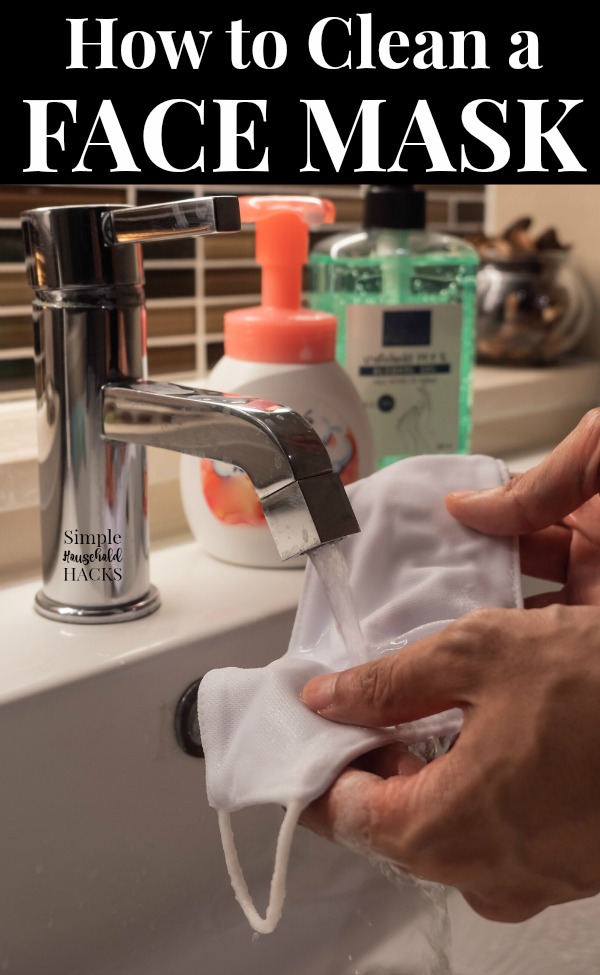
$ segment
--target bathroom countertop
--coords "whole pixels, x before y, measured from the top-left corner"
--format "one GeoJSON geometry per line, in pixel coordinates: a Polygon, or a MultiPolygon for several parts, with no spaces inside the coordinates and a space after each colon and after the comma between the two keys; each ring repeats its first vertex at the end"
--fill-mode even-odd
{"type": "Polygon", "coordinates": [[[207,557],[194,542],[186,542],[152,552],[150,565],[152,582],[160,592],[162,604],[158,611],[142,619],[110,624],[65,624],[41,617],[34,609],[34,597],[41,585],[40,578],[0,589],[0,615],[4,632],[0,645],[0,704],[121,665],[134,662],[136,657],[162,652],[168,647],[244,627],[257,620],[293,609],[297,606],[304,574],[302,569],[252,569],[230,565],[207,557]]]}

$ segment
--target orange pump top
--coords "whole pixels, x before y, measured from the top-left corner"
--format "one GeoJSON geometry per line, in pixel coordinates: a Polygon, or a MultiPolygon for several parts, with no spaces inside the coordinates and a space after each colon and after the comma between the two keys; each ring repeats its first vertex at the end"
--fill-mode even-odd
{"type": "Polygon", "coordinates": [[[335,316],[319,311],[302,307],[302,270],[308,259],[309,228],[334,222],[336,208],[330,200],[314,197],[274,196],[243,196],[239,198],[241,223],[256,223],[256,261],[262,268],[261,305],[228,312],[224,317],[225,354],[237,360],[287,364],[307,364],[331,361],[335,356],[337,321],[335,316]]]}

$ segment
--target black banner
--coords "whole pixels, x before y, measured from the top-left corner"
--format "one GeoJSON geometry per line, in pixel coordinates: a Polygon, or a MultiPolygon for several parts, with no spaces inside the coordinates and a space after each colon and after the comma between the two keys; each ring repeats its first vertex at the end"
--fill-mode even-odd
{"type": "Polygon", "coordinates": [[[417,183],[599,183],[595,130],[600,109],[596,73],[596,36],[575,11],[564,8],[559,24],[548,13],[532,15],[518,6],[453,6],[453,16],[388,4],[377,9],[323,8],[318,11],[277,6],[264,13],[252,5],[234,5],[215,14],[214,5],[138,8],[136,13],[103,7],[79,17],[53,9],[17,13],[25,54],[21,70],[6,72],[3,182],[223,184],[258,183],[368,183],[402,181],[417,183]]]}

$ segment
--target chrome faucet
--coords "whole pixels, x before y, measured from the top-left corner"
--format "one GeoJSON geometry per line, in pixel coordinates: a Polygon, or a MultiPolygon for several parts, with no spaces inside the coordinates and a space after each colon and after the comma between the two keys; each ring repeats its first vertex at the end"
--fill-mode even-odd
{"type": "Polygon", "coordinates": [[[21,215],[28,279],[32,288],[38,429],[43,585],[34,602],[41,616],[72,623],[120,622],[146,616],[160,607],[160,596],[149,577],[146,447],[153,446],[231,463],[243,469],[254,484],[282,561],[359,530],[348,497],[324,446],[312,427],[293,409],[263,400],[147,380],[145,303],[142,242],[240,230],[239,204],[236,196],[215,196],[142,207],[115,205],[65,206],[27,210],[21,215]]]}

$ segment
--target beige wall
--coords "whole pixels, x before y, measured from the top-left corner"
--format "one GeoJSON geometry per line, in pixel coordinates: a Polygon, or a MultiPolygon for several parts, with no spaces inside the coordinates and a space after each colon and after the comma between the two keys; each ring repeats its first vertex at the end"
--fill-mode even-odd
{"type": "Polygon", "coordinates": [[[532,231],[536,235],[553,226],[563,244],[572,244],[571,258],[573,267],[581,276],[588,289],[591,301],[591,327],[577,350],[595,357],[600,357],[600,185],[512,185],[491,185],[486,188],[486,210],[485,227],[488,234],[499,233],[515,219],[527,216],[533,218],[532,231]]]}

